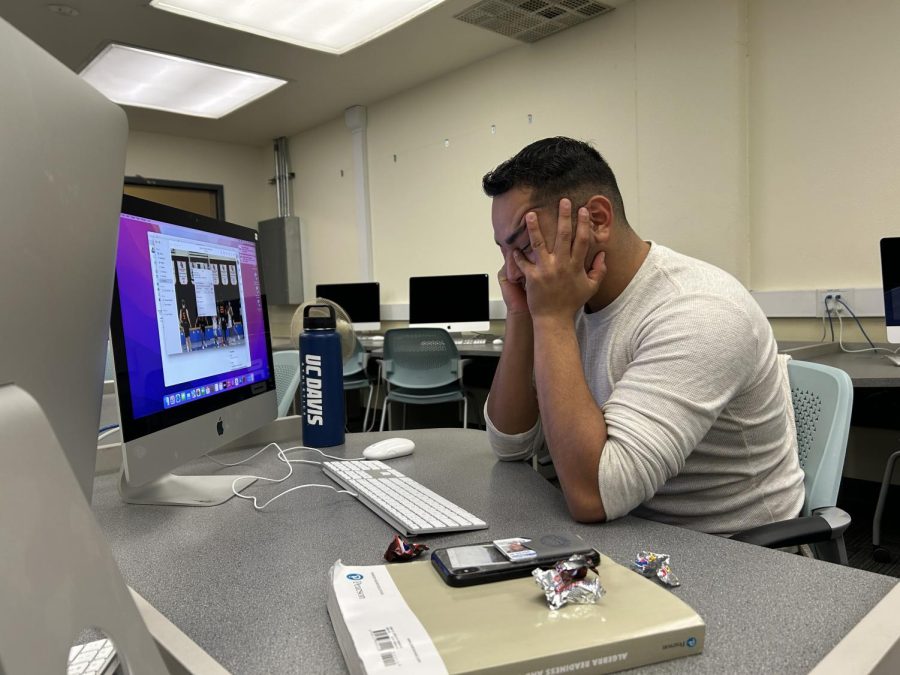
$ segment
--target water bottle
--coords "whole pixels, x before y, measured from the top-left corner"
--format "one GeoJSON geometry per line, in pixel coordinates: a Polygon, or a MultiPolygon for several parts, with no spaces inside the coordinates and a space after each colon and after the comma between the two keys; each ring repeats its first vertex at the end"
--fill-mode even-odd
{"type": "Polygon", "coordinates": [[[344,444],[345,432],[345,417],[343,379],[343,362],[340,336],[336,333],[336,319],[334,310],[331,306],[322,304],[305,306],[303,316],[303,332],[299,340],[301,382],[302,441],[304,445],[320,448],[344,444]],[[328,316],[310,316],[310,309],[323,308],[328,311],[328,316]]]}

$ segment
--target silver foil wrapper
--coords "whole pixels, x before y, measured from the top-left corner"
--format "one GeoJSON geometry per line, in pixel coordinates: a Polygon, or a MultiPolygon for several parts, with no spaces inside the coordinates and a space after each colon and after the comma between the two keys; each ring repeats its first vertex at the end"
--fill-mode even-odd
{"type": "Polygon", "coordinates": [[[570,558],[557,563],[553,568],[545,570],[538,568],[532,571],[532,576],[543,591],[550,609],[557,610],[566,604],[588,604],[597,603],[605,592],[601,584],[595,568],[591,567],[584,555],[574,555],[570,558]]]}
{"type": "Polygon", "coordinates": [[[672,587],[680,586],[680,582],[671,570],[669,563],[670,556],[667,554],[659,554],[647,551],[642,551],[636,558],[632,566],[635,571],[646,577],[650,578],[655,576],[665,585],[672,587]]]}

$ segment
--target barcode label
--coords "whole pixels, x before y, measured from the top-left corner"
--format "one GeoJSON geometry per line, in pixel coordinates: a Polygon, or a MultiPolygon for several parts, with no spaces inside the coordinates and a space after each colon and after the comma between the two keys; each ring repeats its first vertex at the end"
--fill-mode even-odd
{"type": "Polygon", "coordinates": [[[374,639],[376,648],[378,649],[382,662],[385,667],[392,667],[398,665],[395,650],[395,643],[392,635],[392,631],[388,628],[372,630],[371,634],[374,639]]]}

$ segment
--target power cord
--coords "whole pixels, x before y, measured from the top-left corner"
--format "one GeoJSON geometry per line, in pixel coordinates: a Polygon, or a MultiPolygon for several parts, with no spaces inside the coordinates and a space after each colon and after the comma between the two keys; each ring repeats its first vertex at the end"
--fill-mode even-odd
{"type": "Polygon", "coordinates": [[[292,487],[282,492],[263,503],[259,504],[256,496],[244,494],[236,488],[236,484],[243,478],[251,478],[272,483],[280,483],[291,477],[293,473],[293,464],[309,464],[321,466],[323,462],[301,459],[289,459],[285,453],[300,450],[317,452],[325,458],[341,461],[350,461],[363,458],[345,458],[329,455],[316,448],[301,445],[283,449],[277,443],[273,442],[265,446],[240,462],[228,463],[222,462],[214,458],[207,453],[205,457],[222,466],[231,467],[246,463],[260,454],[270,447],[274,447],[278,449],[276,457],[288,466],[288,474],[281,478],[270,478],[261,476],[249,475],[235,476],[232,485],[232,491],[235,496],[242,499],[251,500],[256,510],[263,510],[270,504],[281,497],[293,491],[311,487],[323,488],[357,497],[357,493],[350,491],[336,488],[330,485],[320,484],[305,484],[292,487]]]}
{"type": "Polygon", "coordinates": [[[838,340],[841,350],[846,353],[859,353],[871,351],[879,351],[886,352],[890,354],[897,354],[900,349],[894,350],[882,347],[876,347],[865,331],[859,319],[847,303],[838,297],[833,299],[848,311],[855,321],[861,332],[870,346],[862,349],[850,349],[844,346],[842,341],[843,329],[843,323],[842,318],[839,312],[836,313],[839,324],[839,335],[838,340]]]}

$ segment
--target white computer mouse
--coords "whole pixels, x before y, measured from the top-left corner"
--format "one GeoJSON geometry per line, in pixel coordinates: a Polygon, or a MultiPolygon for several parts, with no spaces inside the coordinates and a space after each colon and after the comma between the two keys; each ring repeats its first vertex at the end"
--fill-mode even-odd
{"type": "Polygon", "coordinates": [[[415,447],[414,441],[404,438],[390,438],[372,444],[365,448],[362,454],[364,458],[372,460],[384,460],[411,454],[415,447]]]}
{"type": "Polygon", "coordinates": [[[492,341],[492,344],[497,345],[501,345],[503,344],[503,340],[501,338],[497,338],[492,341]]]}

